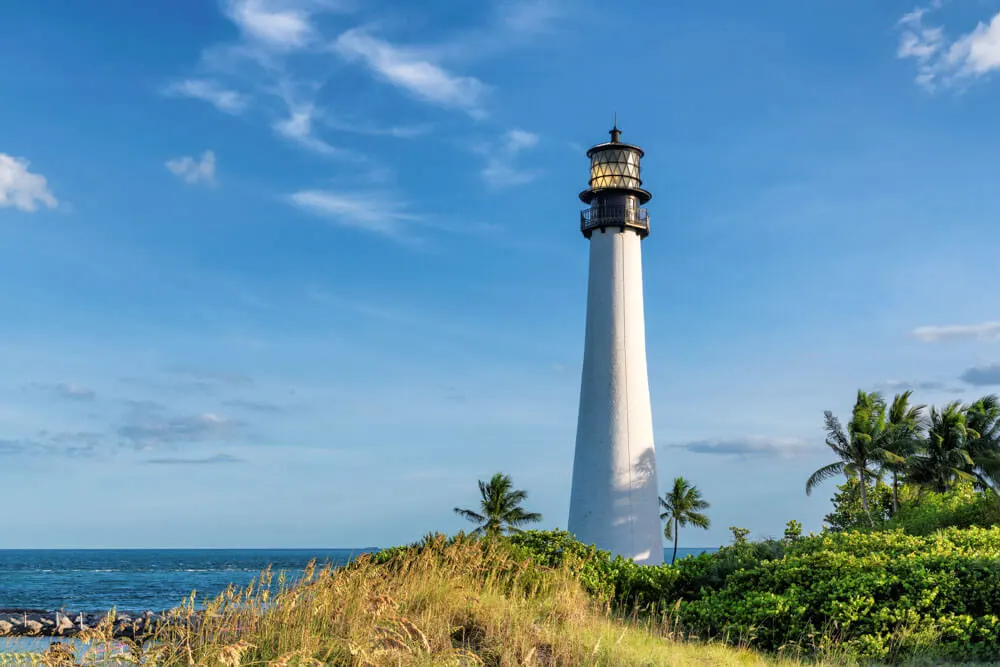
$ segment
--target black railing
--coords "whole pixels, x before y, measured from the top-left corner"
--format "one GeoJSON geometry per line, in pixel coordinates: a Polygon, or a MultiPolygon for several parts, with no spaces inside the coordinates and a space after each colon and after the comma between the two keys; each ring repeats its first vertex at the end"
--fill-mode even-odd
{"type": "Polygon", "coordinates": [[[581,211],[581,231],[589,237],[591,230],[607,227],[631,228],[636,229],[642,237],[649,233],[649,217],[647,209],[634,207],[605,207],[589,208],[581,211]]]}

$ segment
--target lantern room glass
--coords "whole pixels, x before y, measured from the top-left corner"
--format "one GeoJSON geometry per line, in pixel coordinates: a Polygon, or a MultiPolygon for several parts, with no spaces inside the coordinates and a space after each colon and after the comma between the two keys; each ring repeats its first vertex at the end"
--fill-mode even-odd
{"type": "Polygon", "coordinates": [[[591,172],[590,185],[591,189],[612,188],[641,188],[639,156],[638,152],[624,148],[608,148],[591,153],[591,172]]]}

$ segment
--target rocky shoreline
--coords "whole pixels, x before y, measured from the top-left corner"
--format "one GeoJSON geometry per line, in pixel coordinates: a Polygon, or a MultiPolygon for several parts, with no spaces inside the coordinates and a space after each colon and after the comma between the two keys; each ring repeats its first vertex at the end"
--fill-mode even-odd
{"type": "MultiPolygon", "coordinates": [[[[0,637],[73,637],[84,631],[94,629],[107,618],[108,613],[86,613],[52,612],[28,609],[0,609],[0,637]]],[[[162,619],[164,615],[148,611],[140,613],[116,613],[112,627],[112,636],[116,638],[133,638],[150,633],[162,619]]]]}

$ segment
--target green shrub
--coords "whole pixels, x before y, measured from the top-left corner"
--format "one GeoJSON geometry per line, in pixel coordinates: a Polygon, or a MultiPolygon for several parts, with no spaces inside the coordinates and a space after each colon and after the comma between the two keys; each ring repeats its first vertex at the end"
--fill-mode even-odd
{"type": "Polygon", "coordinates": [[[902,528],[905,532],[915,535],[927,535],[935,531],[949,527],[965,528],[974,526],[988,527],[1000,524],[1000,502],[994,494],[977,492],[971,483],[958,485],[955,489],[942,493],[924,491],[918,494],[910,492],[900,505],[899,511],[886,525],[890,528],[902,528]]]}
{"type": "Polygon", "coordinates": [[[504,538],[517,548],[523,549],[536,563],[549,567],[567,567],[577,575],[584,589],[602,601],[619,610],[628,611],[654,611],[663,605],[676,599],[671,593],[677,577],[677,571],[669,566],[643,566],[621,557],[611,558],[610,553],[591,545],[584,545],[566,531],[555,530],[551,531],[527,531],[504,538]]]}
{"type": "Polygon", "coordinates": [[[703,597],[684,603],[679,610],[682,624],[704,636],[726,637],[748,642],[757,649],[774,650],[794,644],[815,649],[829,648],[834,642],[863,658],[895,659],[918,650],[931,651],[941,656],[983,660],[1000,658],[1000,539],[1000,529],[950,529],[931,536],[910,536],[901,531],[832,533],[797,540],[780,559],[763,560],[756,566],[733,572],[719,589],[705,589],[703,597]]]}
{"type": "Polygon", "coordinates": [[[869,508],[867,512],[862,507],[860,485],[858,479],[852,478],[837,486],[838,492],[831,498],[835,510],[824,517],[824,521],[832,531],[866,530],[882,528],[892,515],[893,504],[892,497],[892,488],[880,481],[867,488],[867,499],[869,508]]]}

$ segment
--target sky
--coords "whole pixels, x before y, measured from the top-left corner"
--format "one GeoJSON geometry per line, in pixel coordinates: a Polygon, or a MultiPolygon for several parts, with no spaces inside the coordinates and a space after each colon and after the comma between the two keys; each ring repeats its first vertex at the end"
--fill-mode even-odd
{"type": "Polygon", "coordinates": [[[586,147],[605,141],[615,112],[625,141],[642,145],[652,231],[643,246],[648,361],[661,492],[681,474],[704,491],[713,527],[681,531],[681,546],[716,546],[730,541],[729,525],[748,527],[755,537],[779,536],[790,518],[819,531],[835,482],[805,496],[805,479],[832,458],[824,443],[823,410],[847,417],[857,390],[914,391],[918,402],[938,405],[1000,391],[1000,315],[997,295],[1000,0],[944,0],[924,5],[888,0],[661,3],[525,0],[391,2],[387,0],[198,0],[4,3],[0,13],[0,362],[0,486],[8,508],[0,525],[0,547],[382,547],[470,526],[451,509],[476,506],[476,480],[507,472],[549,529],[566,527],[583,347],[588,245],[579,232],[579,193],[587,182],[586,147]]]}

